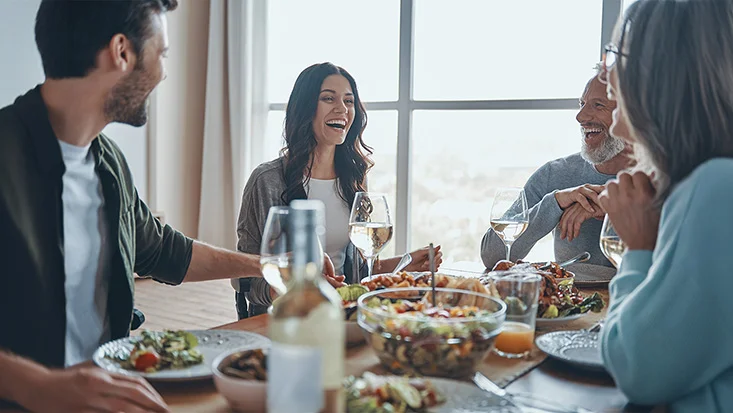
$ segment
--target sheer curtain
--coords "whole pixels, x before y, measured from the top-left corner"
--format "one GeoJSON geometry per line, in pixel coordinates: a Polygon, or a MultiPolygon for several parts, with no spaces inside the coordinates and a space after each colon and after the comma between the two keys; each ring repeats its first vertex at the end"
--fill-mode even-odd
{"type": "Polygon", "coordinates": [[[264,87],[265,47],[264,25],[266,16],[265,3],[257,0],[211,0],[210,10],[202,164],[201,191],[197,238],[208,243],[232,249],[236,247],[236,223],[242,191],[248,174],[261,160],[262,148],[267,112],[264,87]]]}

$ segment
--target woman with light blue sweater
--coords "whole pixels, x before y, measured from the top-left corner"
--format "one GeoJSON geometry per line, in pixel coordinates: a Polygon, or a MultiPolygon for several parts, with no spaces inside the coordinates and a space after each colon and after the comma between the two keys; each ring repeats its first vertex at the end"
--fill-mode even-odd
{"type": "Polygon", "coordinates": [[[733,128],[733,1],[668,1],[640,0],[629,8],[606,55],[603,81],[607,80],[609,97],[618,101],[611,133],[633,143],[640,166],[646,166],[644,173],[622,174],[608,185],[598,199],[627,248],[619,272],[610,285],[610,306],[600,340],[604,364],[630,401],[641,404],[668,405],[673,412],[733,412],[733,312],[731,306],[733,290],[733,128]]]}

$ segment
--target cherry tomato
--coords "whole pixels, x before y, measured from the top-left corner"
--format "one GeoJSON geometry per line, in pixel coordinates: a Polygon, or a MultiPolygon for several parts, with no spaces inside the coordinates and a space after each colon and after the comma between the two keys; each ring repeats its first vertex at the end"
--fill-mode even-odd
{"type": "Polygon", "coordinates": [[[160,359],[159,355],[153,351],[146,351],[139,354],[136,359],[134,365],[135,369],[139,371],[145,371],[149,368],[157,366],[160,359]]]}

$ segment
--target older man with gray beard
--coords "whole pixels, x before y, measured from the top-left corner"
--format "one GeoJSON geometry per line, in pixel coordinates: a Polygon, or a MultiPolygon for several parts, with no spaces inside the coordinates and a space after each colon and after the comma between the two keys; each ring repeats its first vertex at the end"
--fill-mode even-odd
{"type": "MultiPolygon", "coordinates": [[[[544,165],[531,176],[524,187],[529,208],[529,227],[512,245],[511,260],[523,259],[537,242],[553,230],[555,258],[558,263],[587,250],[592,255],[589,263],[612,267],[600,250],[599,237],[604,213],[597,203],[597,196],[603,189],[607,181],[616,177],[617,173],[632,166],[631,150],[619,139],[609,134],[615,102],[607,99],[605,86],[594,76],[587,84],[580,100],[580,109],[576,117],[581,127],[582,140],[581,151],[567,157],[551,161],[544,165]]],[[[481,245],[482,262],[491,269],[497,262],[506,258],[505,244],[490,228],[484,236],[481,245]]]]}

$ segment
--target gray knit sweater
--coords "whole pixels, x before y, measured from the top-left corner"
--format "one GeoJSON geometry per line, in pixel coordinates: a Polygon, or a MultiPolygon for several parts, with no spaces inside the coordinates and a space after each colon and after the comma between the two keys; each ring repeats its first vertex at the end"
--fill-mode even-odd
{"type": "MultiPolygon", "coordinates": [[[[237,249],[242,252],[259,255],[264,228],[270,207],[286,205],[280,198],[286,187],[284,176],[284,167],[282,157],[262,164],[253,171],[244,189],[237,226],[237,234],[238,238],[237,249]]],[[[269,285],[263,278],[250,278],[250,292],[245,295],[250,303],[255,308],[252,315],[261,314],[272,302],[269,285]]],[[[355,274],[359,271],[354,265],[354,258],[358,261],[357,265],[363,264],[351,242],[347,247],[344,265],[344,270],[347,282],[357,282],[355,274]]],[[[240,280],[233,280],[232,285],[239,292],[240,280]]]]}
{"type": "MultiPolygon", "coordinates": [[[[553,230],[554,242],[555,260],[559,262],[565,260],[585,251],[590,252],[591,256],[589,263],[611,267],[612,265],[601,252],[599,244],[600,230],[603,223],[596,219],[589,219],[582,224],[579,236],[571,242],[561,239],[558,225],[563,213],[554,196],[556,191],[585,184],[602,185],[616,176],[599,173],[594,166],[583,159],[579,153],[549,162],[537,170],[529,179],[524,187],[529,209],[529,227],[513,244],[511,250],[511,260],[523,259],[538,241],[553,230]]],[[[487,268],[492,268],[496,262],[506,258],[505,245],[490,228],[484,236],[481,245],[481,257],[487,268]]]]}

